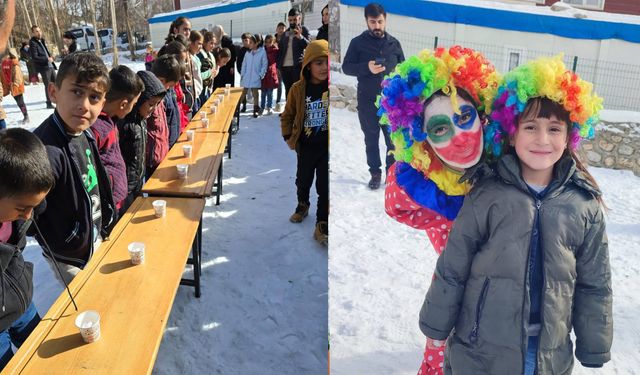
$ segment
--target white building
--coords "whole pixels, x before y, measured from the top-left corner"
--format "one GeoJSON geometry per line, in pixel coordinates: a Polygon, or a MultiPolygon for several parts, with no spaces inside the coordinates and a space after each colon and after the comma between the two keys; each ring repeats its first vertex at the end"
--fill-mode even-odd
{"type": "Polygon", "coordinates": [[[217,24],[222,25],[226,33],[233,38],[239,38],[242,33],[246,32],[266,34],[273,34],[279,21],[287,24],[287,14],[293,6],[297,6],[306,11],[303,17],[303,24],[309,29],[311,34],[315,36],[315,30],[321,26],[321,9],[327,4],[329,0],[223,0],[215,2],[208,0],[182,0],[181,5],[184,9],[168,13],[159,14],[149,19],[149,23],[151,38],[154,48],[159,49],[168,33],[171,22],[180,16],[184,16],[190,19],[193,30],[210,29],[217,24]]]}
{"type": "MultiPolygon", "coordinates": [[[[624,15],[575,9],[565,5],[550,7],[479,0],[380,0],[388,14],[387,21],[387,31],[401,42],[406,57],[424,49],[458,44],[481,51],[502,73],[533,58],[564,53],[565,64],[586,79],[594,83],[596,92],[604,98],[606,109],[638,110],[640,106],[640,65],[637,60],[640,55],[640,16],[624,15]]],[[[340,11],[340,34],[341,57],[343,58],[351,39],[366,29],[363,7],[371,1],[364,0],[341,0],[340,11]]]]}

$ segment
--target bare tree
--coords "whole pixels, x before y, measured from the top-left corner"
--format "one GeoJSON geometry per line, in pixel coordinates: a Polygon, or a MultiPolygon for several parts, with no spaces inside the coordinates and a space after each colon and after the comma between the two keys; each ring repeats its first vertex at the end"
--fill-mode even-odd
{"type": "Polygon", "coordinates": [[[63,50],[63,45],[59,25],[58,18],[57,14],[58,14],[57,10],[54,6],[52,0],[46,0],[46,4],[51,15],[53,26],[54,39],[59,52],[63,50]]]}
{"type": "MultiPolygon", "coordinates": [[[[125,23],[128,37],[128,41],[131,61],[135,61],[136,56],[135,55],[135,37],[132,32],[131,25],[129,18],[125,16],[125,23]]],[[[127,0],[123,0],[123,5],[124,13],[125,15],[129,14],[128,7],[128,2],[127,0]]]]}
{"type": "Polygon", "coordinates": [[[27,22],[23,22],[25,26],[26,30],[26,35],[30,35],[31,30],[30,29],[33,24],[34,24],[31,19],[25,0],[21,0],[20,3],[22,6],[24,21],[26,21],[27,22]]]}
{"type": "Polygon", "coordinates": [[[95,51],[98,56],[102,56],[101,47],[102,49],[101,43],[101,39],[98,35],[97,30],[96,11],[95,0],[89,0],[89,4],[91,8],[90,14],[91,12],[92,21],[94,32],[96,43],[95,47],[95,51]]]}
{"type": "Polygon", "coordinates": [[[113,39],[112,43],[113,49],[113,61],[112,66],[117,66],[118,64],[118,52],[116,40],[117,33],[116,12],[115,6],[115,2],[114,0],[110,0],[111,12],[111,17],[113,33],[113,39]]]}

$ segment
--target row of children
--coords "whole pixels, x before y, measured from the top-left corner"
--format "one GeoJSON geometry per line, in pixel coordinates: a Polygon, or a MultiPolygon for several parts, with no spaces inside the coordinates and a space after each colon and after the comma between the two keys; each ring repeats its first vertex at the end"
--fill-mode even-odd
{"type": "Polygon", "coordinates": [[[18,347],[38,323],[39,317],[32,303],[32,264],[23,261],[20,249],[24,246],[26,234],[33,235],[45,250],[45,257],[58,281],[67,285],[87,263],[103,239],[107,238],[118,217],[140,192],[145,176],[150,174],[165,156],[172,136],[174,143],[179,134],[172,134],[168,123],[173,120],[176,133],[180,131],[175,88],[183,77],[185,68],[174,55],[166,54],[155,60],[151,71],[134,72],[126,66],[116,66],[109,72],[101,59],[89,51],[69,54],[62,62],[55,81],[48,88],[51,99],[56,105],[55,112],[31,133],[21,129],[9,129],[0,131],[0,261],[2,266],[3,311],[0,315],[0,335],[1,367],[12,357],[11,343],[18,347]],[[37,205],[39,210],[30,227],[31,214],[37,205]]]}

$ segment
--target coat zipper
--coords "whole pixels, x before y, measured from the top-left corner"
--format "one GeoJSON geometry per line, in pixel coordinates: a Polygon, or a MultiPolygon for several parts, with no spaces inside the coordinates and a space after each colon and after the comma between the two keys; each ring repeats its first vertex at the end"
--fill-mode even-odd
{"type": "Polygon", "coordinates": [[[476,308],[476,314],[473,328],[469,335],[470,342],[475,343],[477,342],[477,339],[479,327],[479,323],[481,316],[482,311],[488,290],[490,279],[486,278],[483,285],[478,301],[476,308]]]}

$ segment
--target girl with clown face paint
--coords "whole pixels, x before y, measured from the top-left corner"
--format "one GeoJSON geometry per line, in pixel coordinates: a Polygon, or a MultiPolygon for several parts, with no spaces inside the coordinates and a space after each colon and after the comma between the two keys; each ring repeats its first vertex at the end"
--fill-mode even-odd
{"type": "MultiPolygon", "coordinates": [[[[382,83],[382,93],[378,100],[380,123],[391,126],[391,137],[395,147],[394,155],[396,162],[389,170],[385,192],[385,209],[388,215],[400,222],[424,231],[438,255],[444,250],[452,224],[461,208],[464,196],[470,189],[470,182],[459,182],[465,170],[477,164],[483,155],[484,140],[483,133],[484,120],[496,93],[499,78],[492,64],[476,51],[458,45],[447,49],[425,50],[402,63],[382,83]]],[[[444,342],[428,342],[419,374],[442,374],[444,342]]]]}

